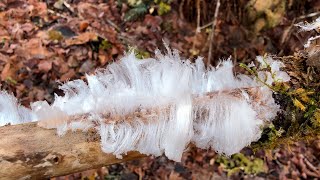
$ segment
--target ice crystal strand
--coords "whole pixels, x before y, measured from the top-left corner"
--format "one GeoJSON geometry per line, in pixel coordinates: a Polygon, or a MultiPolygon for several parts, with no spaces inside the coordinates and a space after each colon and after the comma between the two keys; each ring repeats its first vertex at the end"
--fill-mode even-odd
{"type": "MultiPolygon", "coordinates": [[[[36,102],[31,105],[32,111],[21,108],[14,97],[4,94],[0,94],[0,121],[3,125],[9,119],[15,119],[15,123],[20,123],[30,116],[39,121],[39,125],[48,128],[57,128],[58,134],[63,135],[66,131],[79,129],[84,131],[93,128],[97,129],[101,137],[101,144],[103,152],[115,154],[118,158],[130,151],[138,151],[142,153],[159,156],[164,153],[169,159],[180,161],[182,154],[189,143],[193,143],[202,148],[212,148],[221,153],[228,155],[238,152],[244,147],[259,138],[261,133],[260,127],[267,121],[275,117],[278,108],[272,97],[272,91],[264,86],[262,82],[257,82],[255,77],[243,75],[234,75],[232,63],[230,59],[223,61],[216,67],[205,68],[202,58],[197,59],[195,63],[181,59],[177,51],[172,51],[168,48],[168,54],[156,53],[156,58],[140,60],[132,53],[127,54],[118,61],[109,65],[106,69],[98,71],[93,75],[87,75],[87,83],[81,79],[67,82],[60,87],[64,92],[64,96],[55,95],[55,102],[51,105],[45,102],[36,102]],[[5,103],[11,105],[5,107],[5,103]]],[[[258,57],[257,59],[263,66],[267,65],[271,67],[271,71],[258,71],[259,76],[267,78],[266,84],[289,79],[288,75],[281,71],[282,63],[275,61],[270,57],[258,57]],[[272,72],[276,79],[269,79],[272,72]]]]}

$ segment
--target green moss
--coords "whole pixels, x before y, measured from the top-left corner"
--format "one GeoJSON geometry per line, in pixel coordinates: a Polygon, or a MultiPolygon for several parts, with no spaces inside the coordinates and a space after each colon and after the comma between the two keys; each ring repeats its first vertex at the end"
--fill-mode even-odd
{"type": "Polygon", "coordinates": [[[271,149],[277,146],[278,144],[277,145],[279,138],[286,132],[281,128],[277,130],[273,124],[271,122],[271,124],[263,129],[261,137],[259,140],[259,141],[252,143],[251,146],[254,152],[262,148],[271,149]]]}
{"type": "Polygon", "coordinates": [[[52,30],[48,31],[48,33],[49,39],[55,41],[53,40],[61,41],[63,38],[63,34],[62,36],[61,32],[55,30],[52,30]]]}
{"type": "Polygon", "coordinates": [[[112,48],[112,44],[108,41],[109,40],[103,39],[99,45],[99,49],[106,50],[111,49],[112,48]]]}
{"type": "Polygon", "coordinates": [[[125,2],[127,2],[130,8],[126,13],[124,17],[124,22],[131,21],[138,19],[140,17],[142,17],[149,12],[152,15],[155,9],[157,10],[157,14],[161,16],[171,11],[171,1],[169,0],[128,0],[125,2]]]}
{"type": "Polygon", "coordinates": [[[55,30],[52,30],[48,31],[48,33],[49,39],[54,41],[55,40],[60,41],[64,38],[63,37],[62,35],[61,32],[55,30]]]}
{"type": "MultiPolygon", "coordinates": [[[[272,73],[269,65],[263,68],[249,67],[244,64],[240,64],[240,66],[247,70],[251,74],[256,77],[256,79],[272,90],[278,96],[277,100],[283,110],[273,122],[267,126],[263,128],[262,136],[257,142],[250,144],[254,151],[261,149],[273,149],[281,144],[288,145],[299,140],[307,140],[320,134],[319,128],[320,130],[320,93],[315,89],[320,89],[319,85],[318,85],[311,88],[307,85],[311,83],[309,79],[308,82],[300,81],[298,85],[290,82],[286,83],[279,82],[272,73]],[[272,77],[275,82],[271,85],[266,84],[264,79],[259,79],[258,74],[259,70],[267,71],[271,73],[272,77]]],[[[293,69],[300,72],[291,73],[293,74],[298,74],[303,70],[297,69],[293,69]]],[[[315,79],[313,83],[317,84],[319,80],[315,79]]],[[[291,58],[288,62],[292,62],[291,58]]]]}
{"type": "Polygon", "coordinates": [[[216,161],[218,163],[223,166],[223,168],[227,171],[227,175],[230,176],[240,171],[242,171],[247,174],[258,174],[264,172],[266,172],[266,167],[264,163],[264,160],[259,158],[251,158],[247,157],[241,153],[239,153],[234,155],[233,155],[229,158],[224,156],[220,156],[216,161]]]}
{"type": "Polygon", "coordinates": [[[104,179],[107,180],[117,180],[121,179],[121,176],[119,175],[113,175],[109,174],[107,175],[106,175],[104,179]]]}
{"type": "Polygon", "coordinates": [[[131,9],[125,14],[124,19],[125,22],[135,20],[139,17],[140,17],[146,14],[148,10],[148,5],[144,3],[141,3],[135,6],[131,9]]]}
{"type": "Polygon", "coordinates": [[[8,77],[7,76],[6,81],[8,84],[16,85],[17,83],[18,82],[11,77],[8,77]]]}
{"type": "Polygon", "coordinates": [[[150,53],[146,51],[138,50],[136,52],[136,57],[139,59],[150,58],[150,53]]]}
{"type": "Polygon", "coordinates": [[[165,22],[161,23],[161,25],[160,25],[162,30],[163,30],[167,32],[173,32],[173,30],[174,30],[172,21],[163,21],[165,22]]]}
{"type": "Polygon", "coordinates": [[[7,38],[2,38],[0,42],[0,46],[1,44],[5,44],[7,40],[5,39],[7,38]]]}
{"type": "Polygon", "coordinates": [[[127,1],[129,5],[133,7],[141,4],[142,3],[144,2],[141,0],[129,0],[127,1]]]}
{"type": "Polygon", "coordinates": [[[171,10],[171,6],[170,5],[166,3],[161,1],[159,4],[158,11],[158,13],[160,16],[165,14],[169,12],[171,10]]]}
{"type": "Polygon", "coordinates": [[[255,30],[255,33],[259,33],[262,29],[267,28],[271,28],[276,26],[280,23],[286,12],[286,0],[250,0],[247,4],[246,8],[247,10],[247,17],[250,24],[254,24],[252,28],[255,30]]]}
{"type": "Polygon", "coordinates": [[[142,50],[139,49],[135,47],[129,47],[129,52],[134,52],[134,53],[136,57],[136,58],[141,59],[149,58],[151,57],[149,52],[142,50]]]}

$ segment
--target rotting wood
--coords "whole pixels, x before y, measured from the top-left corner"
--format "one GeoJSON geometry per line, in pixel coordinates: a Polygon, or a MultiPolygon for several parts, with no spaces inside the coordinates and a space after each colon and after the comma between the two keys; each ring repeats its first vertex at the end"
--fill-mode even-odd
{"type": "MultiPolygon", "coordinates": [[[[193,104],[197,105],[202,104],[205,102],[211,102],[213,99],[223,95],[225,97],[234,98],[239,99],[244,98],[242,94],[245,92],[249,95],[254,102],[260,101],[260,97],[262,96],[260,91],[260,87],[245,87],[243,88],[231,89],[220,91],[214,91],[201,95],[194,95],[192,98],[193,104]]],[[[115,115],[111,116],[109,112],[104,114],[100,114],[100,117],[104,119],[103,123],[122,123],[124,119],[128,123],[133,122],[133,120],[138,119],[142,120],[142,122],[149,122],[150,117],[157,117],[161,111],[162,112],[169,111],[170,103],[166,106],[158,107],[146,109],[142,109],[140,108],[133,112],[123,115],[115,115]]],[[[68,117],[67,120],[60,120],[62,121],[49,119],[39,121],[38,125],[45,128],[49,128],[56,127],[60,124],[60,125],[65,123],[69,124],[72,122],[83,122],[87,121],[88,117],[90,117],[90,113],[84,113],[86,114],[73,115],[68,117]]],[[[259,104],[260,106],[264,104],[259,104]]]]}
{"type": "MultiPolygon", "coordinates": [[[[122,159],[118,159],[113,155],[102,152],[97,132],[90,131],[86,132],[79,131],[75,132],[69,132],[60,138],[56,133],[56,129],[47,129],[39,126],[36,122],[17,125],[11,125],[0,127],[0,179],[40,179],[64,175],[89,169],[97,168],[103,166],[140,158],[146,156],[135,152],[130,152],[122,159]]],[[[193,100],[195,104],[199,103],[208,102],[222,94],[227,97],[234,98],[243,98],[241,94],[246,91],[254,100],[259,99],[259,87],[254,88],[246,88],[229,90],[217,92],[210,92],[203,96],[194,96],[193,100]]],[[[142,118],[149,115],[142,113],[133,113],[123,118],[127,119],[135,119],[131,117],[138,116],[142,118]]],[[[113,122],[116,121],[115,117],[109,117],[113,122]]],[[[82,119],[85,117],[75,117],[71,119],[82,119]]]]}
{"type": "Polygon", "coordinates": [[[45,129],[40,127],[35,123],[25,123],[27,124],[11,125],[0,127],[0,179],[41,179],[69,174],[76,172],[122,162],[143,157],[145,157],[137,152],[131,152],[129,153],[121,159],[117,159],[114,155],[103,153],[101,150],[100,142],[96,139],[93,141],[90,134],[82,132],[69,132],[62,137],[57,136],[56,129],[45,129]]]}

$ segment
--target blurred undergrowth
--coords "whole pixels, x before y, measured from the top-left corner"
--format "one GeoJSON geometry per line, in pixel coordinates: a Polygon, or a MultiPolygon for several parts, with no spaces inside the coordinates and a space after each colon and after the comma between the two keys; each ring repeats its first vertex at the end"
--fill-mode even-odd
{"type": "MultiPolygon", "coordinates": [[[[260,69],[254,66],[250,66],[243,64],[239,64],[242,68],[246,69],[248,73],[255,76],[257,80],[271,89],[274,93],[274,97],[276,101],[280,106],[281,110],[275,120],[264,127],[261,137],[258,141],[251,144],[251,148],[255,152],[259,150],[264,149],[266,153],[270,153],[272,149],[283,145],[287,146],[301,140],[311,140],[320,135],[320,86],[319,82],[320,78],[317,74],[318,70],[310,71],[310,67],[306,67],[306,57],[300,54],[295,54],[295,56],[291,56],[279,58],[286,66],[284,69],[290,76],[291,80],[288,82],[282,82],[278,81],[273,73],[269,64],[264,61],[267,65],[264,69],[260,69]],[[270,73],[274,81],[270,86],[267,82],[266,84],[266,79],[262,79],[257,72],[262,70],[270,73]],[[313,71],[313,75],[309,73],[313,71]],[[295,80],[299,78],[299,82],[295,80]]],[[[248,157],[241,153],[238,153],[229,157],[223,156],[219,156],[216,162],[226,170],[229,177],[241,171],[247,174],[254,174],[265,173],[266,171],[264,160],[253,156],[248,157]]],[[[267,58],[266,54],[263,58],[267,58]]]]}
{"type": "Polygon", "coordinates": [[[248,72],[256,77],[256,79],[271,89],[274,93],[274,97],[280,106],[281,110],[275,120],[263,128],[262,136],[259,140],[251,145],[254,151],[261,148],[268,149],[272,149],[282,144],[288,145],[297,141],[298,140],[307,140],[320,134],[320,95],[319,91],[320,87],[319,82],[319,77],[315,68],[314,71],[307,70],[313,67],[306,67],[306,58],[300,54],[293,56],[283,57],[279,59],[287,66],[283,69],[290,75],[291,80],[288,82],[281,82],[276,79],[268,63],[267,66],[264,70],[270,72],[274,81],[271,85],[267,84],[264,79],[261,79],[258,75],[258,71],[256,67],[250,67],[244,64],[240,64],[241,67],[245,68],[248,72]],[[297,67],[304,67],[302,68],[295,68],[297,67]],[[310,72],[314,72],[311,75],[310,72]],[[299,81],[296,80],[298,77],[299,81]]]}
{"type": "Polygon", "coordinates": [[[124,20],[125,22],[130,21],[136,20],[137,18],[142,17],[146,14],[148,13],[153,14],[163,15],[171,11],[171,0],[120,0],[118,1],[126,3],[129,5],[129,9],[125,15],[124,20]]]}

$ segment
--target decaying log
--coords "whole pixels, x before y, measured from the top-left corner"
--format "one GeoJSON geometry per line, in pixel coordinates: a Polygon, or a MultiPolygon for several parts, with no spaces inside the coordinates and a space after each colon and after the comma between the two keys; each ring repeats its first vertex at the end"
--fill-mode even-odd
{"type": "Polygon", "coordinates": [[[35,123],[26,123],[26,124],[3,126],[5,127],[0,127],[0,179],[42,179],[50,177],[59,176],[116,163],[122,162],[142,157],[144,156],[136,152],[131,152],[122,159],[117,159],[114,155],[103,153],[98,138],[95,138],[96,133],[94,131],[90,134],[82,132],[69,132],[62,137],[57,136],[56,129],[45,129],[40,127],[35,123]]]}
{"type": "MultiPolygon", "coordinates": [[[[89,169],[97,168],[102,166],[126,161],[143,157],[145,156],[134,151],[129,153],[121,159],[117,159],[114,155],[108,154],[101,151],[100,140],[100,135],[93,131],[84,132],[80,131],[74,132],[70,131],[61,137],[57,136],[57,129],[48,129],[38,126],[37,123],[27,123],[18,125],[11,125],[0,127],[0,179],[40,179],[64,175],[89,169]]],[[[211,100],[222,95],[233,98],[241,98],[242,91],[246,91],[254,101],[259,99],[259,88],[244,88],[225,91],[207,93],[205,96],[193,97],[193,104],[213,101],[211,100]]],[[[138,116],[142,119],[148,115],[141,112],[127,115],[124,119],[131,120],[134,116],[138,116]]],[[[107,117],[106,122],[112,121],[117,122],[117,117],[107,117]]],[[[73,119],[80,119],[85,118],[86,114],[81,117],[74,117],[73,119]]]]}

